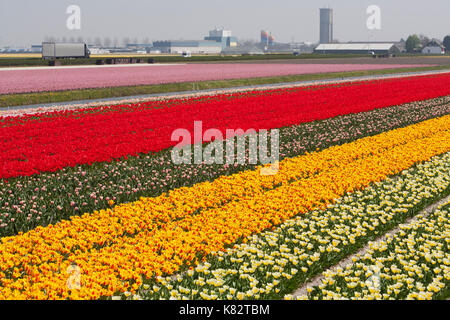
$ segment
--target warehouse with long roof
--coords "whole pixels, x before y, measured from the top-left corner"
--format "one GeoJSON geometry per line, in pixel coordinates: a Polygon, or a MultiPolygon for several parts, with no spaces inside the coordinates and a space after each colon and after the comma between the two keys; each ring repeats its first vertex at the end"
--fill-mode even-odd
{"type": "Polygon", "coordinates": [[[400,50],[395,43],[324,43],[317,46],[314,51],[315,53],[330,54],[363,54],[367,53],[382,54],[395,54],[400,52],[400,50]]]}

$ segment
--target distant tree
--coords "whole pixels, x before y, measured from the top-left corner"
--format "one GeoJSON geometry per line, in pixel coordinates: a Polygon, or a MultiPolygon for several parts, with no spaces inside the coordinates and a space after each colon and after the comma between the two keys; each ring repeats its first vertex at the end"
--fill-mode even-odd
{"type": "Polygon", "coordinates": [[[112,42],[111,38],[110,37],[106,37],[103,39],[103,43],[105,47],[110,47],[112,42]]]}
{"type": "Polygon", "coordinates": [[[102,46],[102,41],[100,37],[96,37],[94,40],[94,45],[97,46],[102,46]]]}
{"type": "Polygon", "coordinates": [[[430,41],[432,40],[426,36],[421,34],[420,36],[419,34],[420,43],[422,48],[427,46],[430,41]]]}
{"type": "Polygon", "coordinates": [[[122,40],[122,44],[124,47],[128,44],[129,44],[131,40],[130,39],[129,37],[124,37],[122,40]]]}
{"type": "Polygon", "coordinates": [[[448,35],[444,38],[443,43],[443,44],[446,49],[446,51],[450,51],[450,35],[448,35]]]}
{"type": "Polygon", "coordinates": [[[406,43],[406,50],[408,53],[412,53],[416,51],[420,46],[421,45],[421,41],[419,37],[416,35],[411,35],[407,38],[406,43]]]}

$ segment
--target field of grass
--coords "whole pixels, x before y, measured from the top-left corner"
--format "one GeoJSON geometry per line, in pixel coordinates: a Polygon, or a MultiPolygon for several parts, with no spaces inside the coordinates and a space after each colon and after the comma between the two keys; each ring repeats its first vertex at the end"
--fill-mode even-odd
{"type": "Polygon", "coordinates": [[[405,68],[363,71],[309,74],[285,76],[253,78],[194,82],[173,83],[154,85],[132,86],[101,88],[61,91],[34,93],[12,94],[0,95],[0,108],[4,107],[48,103],[107,98],[151,94],[177,92],[196,90],[202,90],[257,85],[271,84],[291,82],[316,80],[349,77],[379,75],[399,73],[450,69],[450,66],[433,66],[431,67],[405,68]]]}

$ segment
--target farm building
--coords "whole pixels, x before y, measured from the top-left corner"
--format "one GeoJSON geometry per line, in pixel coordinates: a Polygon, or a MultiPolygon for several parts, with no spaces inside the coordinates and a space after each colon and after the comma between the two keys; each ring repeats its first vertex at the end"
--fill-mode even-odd
{"type": "Polygon", "coordinates": [[[445,48],[440,42],[436,40],[431,40],[422,50],[422,54],[445,54],[445,48]]]}
{"type": "Polygon", "coordinates": [[[314,51],[315,53],[332,54],[364,54],[368,53],[381,54],[394,54],[400,52],[399,48],[393,43],[324,43],[317,46],[314,51]]]}

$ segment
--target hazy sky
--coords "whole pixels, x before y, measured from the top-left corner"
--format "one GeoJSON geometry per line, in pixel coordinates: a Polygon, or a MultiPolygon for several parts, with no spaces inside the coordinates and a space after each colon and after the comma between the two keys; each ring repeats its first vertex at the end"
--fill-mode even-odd
{"type": "Polygon", "coordinates": [[[81,36],[85,38],[105,37],[116,38],[120,41],[125,37],[136,38],[140,41],[145,38],[152,40],[175,39],[202,39],[211,28],[224,26],[240,39],[259,39],[260,29],[270,30],[278,42],[303,41],[319,41],[319,7],[329,6],[334,9],[334,38],[343,41],[370,41],[398,40],[414,33],[420,33],[441,39],[450,32],[450,0],[321,0],[317,1],[293,0],[168,0],[161,1],[137,0],[0,0],[0,46],[27,46],[40,43],[47,36],[74,38],[81,36]],[[381,8],[382,18],[382,30],[370,31],[366,28],[367,13],[365,9],[370,5],[377,5],[381,8]],[[72,4],[80,5],[81,11],[81,30],[70,31],[66,27],[66,8],[72,4]]]}

